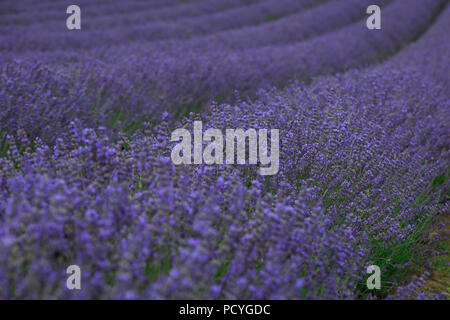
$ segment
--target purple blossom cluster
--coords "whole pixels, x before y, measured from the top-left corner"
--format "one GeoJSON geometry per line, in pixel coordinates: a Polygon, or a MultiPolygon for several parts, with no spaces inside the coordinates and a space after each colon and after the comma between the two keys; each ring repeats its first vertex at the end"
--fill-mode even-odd
{"type": "MultiPolygon", "coordinates": [[[[445,1],[384,0],[382,31],[367,31],[361,11],[371,1],[238,1],[228,0],[219,6],[211,5],[219,1],[128,1],[121,5],[133,18],[151,20],[144,28],[162,28],[161,41],[153,41],[152,34],[126,27],[127,16],[96,17],[93,26],[115,24],[114,37],[136,31],[136,37],[125,46],[99,42],[91,28],[76,41],[86,41],[86,47],[63,52],[72,45],[62,31],[43,32],[29,43],[27,33],[33,25],[54,30],[59,6],[48,0],[35,4],[28,0],[15,4],[0,4],[7,22],[0,22],[0,29],[12,30],[17,21],[26,32],[1,37],[0,51],[0,298],[9,299],[369,299],[380,297],[366,288],[367,266],[376,264],[382,269],[382,298],[444,298],[445,294],[429,296],[421,292],[422,278],[406,284],[409,274],[434,250],[429,234],[438,231],[440,217],[448,213],[450,142],[449,48],[450,10],[445,1]],[[175,166],[170,159],[172,129],[184,127],[191,130],[195,120],[201,120],[206,128],[278,128],[280,133],[280,167],[277,176],[257,175],[258,166],[209,165],[175,166]],[[82,269],[82,291],[66,289],[66,267],[77,264],[82,269]],[[22,23],[31,5],[43,10],[36,22],[22,23]],[[195,33],[195,39],[175,39],[184,30],[195,33]],[[275,14],[277,21],[264,21],[275,14]],[[47,52],[33,51],[40,46],[47,52]]],[[[109,1],[98,1],[99,9],[113,8],[109,1]]],[[[81,5],[93,8],[92,2],[80,1],[81,5]]]]}

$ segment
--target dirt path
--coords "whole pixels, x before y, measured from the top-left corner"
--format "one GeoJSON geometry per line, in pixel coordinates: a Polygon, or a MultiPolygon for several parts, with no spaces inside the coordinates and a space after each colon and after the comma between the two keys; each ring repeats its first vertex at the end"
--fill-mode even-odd
{"type": "MultiPolygon", "coordinates": [[[[430,260],[432,268],[431,273],[429,277],[425,283],[423,289],[425,293],[436,294],[443,292],[447,292],[447,298],[450,299],[450,239],[448,239],[438,246],[438,250],[443,251],[443,253],[434,257],[430,260]]],[[[444,231],[443,237],[450,237],[450,215],[447,214],[443,219],[443,221],[446,225],[444,231]]]]}

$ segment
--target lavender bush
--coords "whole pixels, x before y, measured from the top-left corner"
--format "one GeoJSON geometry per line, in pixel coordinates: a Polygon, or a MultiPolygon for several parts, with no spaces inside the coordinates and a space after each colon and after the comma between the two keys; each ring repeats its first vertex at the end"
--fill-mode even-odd
{"type": "MultiPolygon", "coordinates": [[[[39,40],[64,39],[49,33],[21,48],[24,54],[11,53],[12,36],[4,47],[1,43],[0,90],[0,298],[7,299],[71,298],[76,299],[302,299],[445,298],[445,293],[429,296],[422,292],[423,278],[408,282],[417,265],[423,265],[435,246],[430,234],[439,232],[439,218],[448,213],[450,121],[449,68],[449,44],[450,10],[445,1],[384,1],[382,31],[367,31],[361,14],[352,10],[333,26],[314,25],[313,13],[333,17],[338,2],[330,1],[297,15],[309,20],[300,34],[264,37],[267,24],[206,35],[192,40],[136,41],[123,48],[88,41],[93,49],[61,52],[51,44],[48,52],[32,52],[39,40]],[[257,175],[258,165],[174,166],[170,158],[170,133],[176,128],[192,129],[194,120],[202,120],[205,128],[278,128],[280,132],[280,168],[277,175],[269,177],[257,175]],[[83,289],[72,292],[65,287],[67,265],[78,264],[83,272],[83,289]],[[366,268],[374,263],[382,269],[382,290],[374,293],[366,288],[366,268]],[[219,44],[225,35],[228,39],[219,47],[208,47],[208,41],[219,44]],[[415,43],[405,45],[426,31],[415,43]],[[198,112],[188,112],[194,104],[198,112]]],[[[248,7],[231,0],[223,13],[206,12],[190,18],[181,18],[187,8],[210,8],[205,0],[185,5],[175,1],[149,1],[148,12],[165,12],[181,27],[186,19],[196,24],[233,9],[248,18],[247,8],[273,3],[269,1],[248,1],[248,7]]],[[[23,4],[1,4],[10,25],[27,10],[23,4]]],[[[289,26],[292,16],[266,23],[271,26],[289,26]]],[[[130,0],[129,10],[137,14],[144,2],[130,0]]],[[[35,6],[58,9],[49,0],[35,6]]],[[[343,8],[356,2],[341,1],[343,8]]],[[[107,9],[108,2],[99,1],[107,9]]]]}

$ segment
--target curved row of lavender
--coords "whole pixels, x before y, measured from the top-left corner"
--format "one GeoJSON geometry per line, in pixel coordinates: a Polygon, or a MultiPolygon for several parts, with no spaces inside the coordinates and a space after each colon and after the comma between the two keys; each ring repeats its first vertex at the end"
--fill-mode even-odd
{"type": "MultiPolygon", "coordinates": [[[[0,50],[6,50],[15,51],[23,48],[39,50],[48,50],[53,47],[76,48],[88,48],[96,45],[100,42],[107,44],[112,43],[123,43],[132,40],[159,40],[172,38],[179,39],[186,39],[198,35],[203,35],[228,29],[241,27],[252,24],[257,24],[305,9],[315,4],[328,0],[266,0],[252,5],[229,9],[212,14],[207,14],[196,17],[190,17],[172,21],[143,21],[139,23],[128,24],[119,20],[118,25],[107,23],[103,25],[101,21],[97,23],[92,20],[92,29],[87,22],[87,30],[73,34],[69,42],[67,36],[67,30],[61,28],[63,22],[49,23],[43,24],[35,28],[15,26],[2,26],[5,35],[0,37],[0,50]],[[36,30],[43,30],[37,34],[36,30]]],[[[113,23],[117,20],[113,19],[113,23]]]]}
{"type": "MultiPolygon", "coordinates": [[[[88,29],[93,29],[93,27],[101,27],[120,26],[120,24],[141,23],[150,21],[179,19],[187,17],[192,17],[215,13],[229,9],[233,9],[250,5],[267,0],[211,0],[205,1],[182,2],[177,6],[167,6],[158,7],[150,6],[142,1],[132,4],[128,1],[123,4],[124,8],[116,3],[108,1],[103,2],[96,1],[92,7],[93,1],[85,3],[81,2],[77,4],[83,8],[83,14],[89,18],[86,25],[88,29]],[[126,9],[126,14],[122,13],[126,9]]],[[[37,11],[37,15],[30,16],[29,12],[21,10],[20,14],[6,16],[0,23],[7,25],[21,23],[21,25],[31,25],[42,24],[47,28],[51,26],[56,27],[60,26],[61,14],[61,8],[65,7],[61,4],[50,9],[49,8],[39,9],[32,6],[37,11]],[[53,23],[48,24],[49,20],[53,23]]]]}
{"type": "Polygon", "coordinates": [[[421,264],[433,248],[429,235],[438,227],[437,218],[448,211],[448,193],[450,96],[448,92],[450,7],[440,11],[445,1],[427,2],[410,0],[396,2],[383,10],[383,32],[374,35],[361,30],[362,22],[298,44],[237,51],[211,52],[195,59],[186,51],[186,61],[180,61],[181,54],[145,61],[146,46],[134,56],[125,50],[94,63],[83,55],[71,69],[44,59],[44,65],[27,56],[2,64],[0,75],[0,120],[2,141],[0,159],[0,297],[7,298],[145,298],[337,299],[374,298],[365,286],[365,268],[373,263],[382,267],[383,293],[390,298],[428,298],[418,287],[424,279],[402,286],[416,264],[421,264]],[[190,130],[194,119],[202,119],[205,128],[278,128],[280,132],[280,172],[269,179],[256,174],[255,166],[174,166],[170,159],[170,131],[183,125],[190,130]],[[234,104],[215,104],[178,121],[176,99],[183,97],[202,100],[202,95],[215,98],[232,93],[236,84],[247,84],[253,93],[251,102],[236,96],[234,104]],[[379,54],[386,54],[419,35],[439,13],[438,19],[421,39],[379,66],[314,79],[309,83],[292,83],[282,90],[261,88],[286,83],[297,71],[306,73],[299,80],[376,62],[379,54]],[[75,292],[65,289],[67,265],[78,264],[83,271],[83,290],[75,292]],[[146,125],[131,135],[119,131],[135,124],[138,117],[153,121],[158,110],[164,120],[146,125]],[[134,118],[111,113],[122,105],[135,113],[134,118]],[[165,93],[163,85],[145,94],[156,82],[169,87],[165,93]],[[189,81],[197,80],[200,87],[193,92],[189,81]],[[160,105],[155,104],[153,94],[160,94],[160,105]],[[263,57],[258,63],[249,65],[258,55],[263,57]],[[226,66],[233,70],[226,76],[226,66]]]}
{"type": "MultiPolygon", "coordinates": [[[[258,89],[284,85],[293,79],[305,81],[316,75],[332,73],[378,61],[380,57],[389,53],[420,34],[438,13],[445,1],[437,0],[430,4],[417,0],[401,0],[387,6],[383,12],[383,33],[373,33],[366,29],[364,21],[359,21],[339,30],[326,33],[303,42],[295,42],[282,45],[275,45],[243,50],[211,49],[197,50],[197,43],[175,46],[169,45],[169,50],[141,45],[84,54],[79,52],[58,58],[51,54],[47,58],[39,55],[39,63],[33,58],[3,64],[0,90],[2,102],[6,107],[0,114],[1,121],[10,132],[24,128],[34,136],[38,135],[46,142],[63,132],[74,114],[88,126],[103,125],[107,127],[118,127],[118,122],[122,122],[126,130],[132,130],[144,120],[157,122],[164,110],[181,116],[191,110],[198,110],[203,104],[211,99],[228,101],[236,89],[242,93],[254,94],[258,89]],[[58,59],[64,61],[55,64],[51,62],[58,59]],[[38,82],[42,86],[29,85],[38,82]]],[[[315,23],[308,26],[314,31],[315,23]]]]}
{"type": "MultiPolygon", "coordinates": [[[[115,38],[110,37],[108,41],[103,40],[100,46],[93,39],[88,37],[85,45],[88,49],[78,46],[76,42],[67,42],[63,45],[50,47],[52,54],[47,51],[32,51],[26,56],[37,57],[41,60],[45,59],[60,60],[65,63],[80,60],[80,55],[85,60],[89,59],[96,60],[113,55],[117,57],[119,53],[129,55],[138,52],[142,55],[158,52],[159,57],[162,53],[172,56],[186,52],[195,51],[199,53],[210,51],[221,51],[229,49],[244,49],[261,47],[271,45],[295,43],[344,27],[365,17],[365,9],[371,1],[365,0],[360,1],[354,0],[329,0],[324,4],[295,13],[291,13],[278,19],[261,24],[245,26],[240,28],[220,31],[195,37],[190,40],[167,39],[156,41],[142,41],[134,42],[136,36],[131,39],[123,39],[119,41],[115,38]]],[[[25,47],[18,46],[17,42],[11,51],[30,50],[29,38],[25,47]]],[[[385,5],[390,3],[394,0],[380,0],[379,5],[385,5]]],[[[53,38],[47,36],[52,42],[53,38]]]]}
{"type": "MultiPolygon", "coordinates": [[[[204,2],[208,0],[152,0],[148,1],[136,0],[128,0],[125,2],[115,3],[108,0],[98,0],[94,1],[86,0],[78,0],[77,3],[84,8],[92,9],[97,8],[97,12],[91,11],[96,16],[114,13],[118,11],[122,11],[126,14],[137,11],[167,8],[175,8],[181,4],[188,2],[204,2]]],[[[42,0],[38,2],[31,0],[23,0],[19,2],[4,2],[0,3],[0,13],[3,17],[5,22],[16,22],[20,23],[24,22],[21,18],[26,16],[31,12],[37,13],[38,21],[40,16],[47,18],[51,18],[54,13],[62,8],[66,8],[70,4],[66,2],[51,0],[42,0]]]]}

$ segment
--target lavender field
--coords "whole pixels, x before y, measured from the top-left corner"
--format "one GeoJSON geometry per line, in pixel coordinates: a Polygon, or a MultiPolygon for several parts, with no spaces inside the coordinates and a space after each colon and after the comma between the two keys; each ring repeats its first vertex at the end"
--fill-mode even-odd
{"type": "Polygon", "coordinates": [[[450,289],[449,233],[450,115],[450,6],[447,0],[179,0],[75,1],[81,9],[81,30],[66,29],[68,0],[5,0],[0,2],[0,299],[449,299],[450,289]],[[275,175],[260,175],[261,163],[175,165],[172,160],[172,132],[180,127],[192,132],[196,121],[202,121],[204,128],[279,129],[279,168],[275,175]],[[82,289],[68,291],[66,268],[72,264],[81,267],[82,289]],[[369,30],[366,25],[368,5],[381,6],[382,30],[369,30]],[[381,269],[381,288],[372,290],[366,285],[371,264],[381,269]]]}

